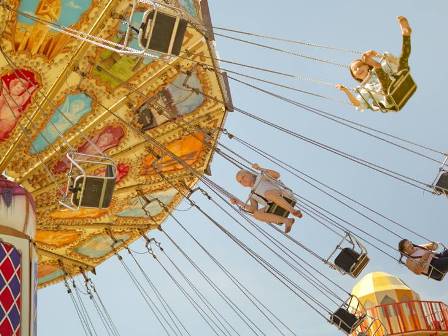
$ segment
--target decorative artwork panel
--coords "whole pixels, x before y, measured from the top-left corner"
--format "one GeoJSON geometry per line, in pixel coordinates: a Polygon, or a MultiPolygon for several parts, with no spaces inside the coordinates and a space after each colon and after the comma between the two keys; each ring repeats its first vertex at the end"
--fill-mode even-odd
{"type": "Polygon", "coordinates": [[[140,106],[137,110],[137,119],[144,130],[148,130],[164,123],[165,122],[175,118],[192,112],[196,109],[201,106],[204,101],[204,97],[203,96],[192,91],[184,86],[185,82],[190,87],[202,91],[201,82],[194,71],[187,79],[187,75],[183,74],[178,75],[174,81],[160,92],[156,95],[152,97],[140,106]]]}
{"type": "Polygon", "coordinates": [[[96,209],[82,208],[76,211],[70,210],[68,209],[56,210],[50,213],[50,217],[54,219],[92,219],[99,218],[107,214],[109,210],[103,209],[96,209]]]}
{"type": "Polygon", "coordinates": [[[67,95],[63,103],[55,109],[56,110],[44,129],[36,138],[33,142],[29,152],[33,154],[39,153],[45,150],[59,138],[59,133],[63,134],[68,130],[78,123],[81,118],[91,111],[92,105],[92,98],[83,93],[67,95]]]}
{"type": "Polygon", "coordinates": [[[52,281],[64,275],[64,271],[57,266],[49,264],[40,264],[38,270],[38,283],[39,285],[48,282],[52,281]]]}
{"type": "Polygon", "coordinates": [[[119,234],[114,234],[114,238],[118,241],[115,244],[112,239],[109,235],[105,234],[101,234],[95,235],[87,240],[79,244],[73,251],[77,253],[86,256],[90,258],[100,258],[105,256],[113,250],[112,246],[117,248],[122,245],[128,240],[130,239],[131,235],[127,233],[119,234]]]}
{"type": "MultiPolygon", "coordinates": [[[[187,164],[191,166],[199,159],[204,148],[205,134],[200,132],[186,136],[179,140],[177,140],[166,145],[166,148],[180,158],[187,164]]],[[[143,174],[147,175],[156,174],[159,172],[154,168],[154,163],[158,170],[164,172],[172,172],[184,169],[184,166],[167,155],[163,156],[156,162],[156,158],[152,155],[148,155],[144,160],[144,167],[143,174]]]]}
{"type": "Polygon", "coordinates": [[[16,126],[18,121],[24,114],[31,103],[34,95],[39,86],[36,76],[33,72],[25,69],[18,69],[16,70],[5,74],[1,76],[0,98],[0,142],[8,139],[16,126]]]}
{"type": "Polygon", "coordinates": [[[38,230],[36,234],[36,238],[35,239],[37,242],[45,244],[54,248],[59,248],[71,244],[77,240],[81,237],[81,233],[76,231],[56,231],[42,230],[38,230]]]}
{"type": "MultiPolygon", "coordinates": [[[[71,38],[67,35],[51,30],[47,25],[18,14],[14,38],[14,47],[17,52],[26,52],[32,55],[41,55],[50,60],[65,49],[71,38]]],[[[19,11],[28,13],[42,20],[53,23],[66,26],[71,26],[80,21],[84,13],[86,13],[91,5],[92,0],[22,0],[18,9],[19,11]]]]}
{"type": "MultiPolygon", "coordinates": [[[[109,50],[105,50],[100,53],[93,70],[93,76],[104,82],[111,88],[115,88],[126,82],[141,71],[148,65],[153,62],[154,58],[148,57],[123,55],[109,50]]],[[[128,25],[122,22],[119,26],[118,32],[114,37],[110,38],[114,43],[124,44],[126,32],[128,25]]],[[[138,44],[138,37],[136,31],[131,31],[128,46],[135,49],[140,50],[141,48],[138,44]]],[[[144,12],[138,10],[134,13],[131,25],[135,27],[139,27],[143,19],[144,12]]],[[[157,56],[160,54],[152,52],[157,56]]]]}
{"type": "Polygon", "coordinates": [[[197,12],[194,0],[178,0],[180,5],[181,5],[188,14],[194,17],[197,17],[197,12]]]}
{"type": "MultiPolygon", "coordinates": [[[[76,149],[80,153],[94,155],[100,155],[99,151],[105,152],[119,145],[125,134],[124,128],[120,125],[110,125],[105,127],[98,132],[92,137],[91,136],[90,141],[86,141],[80,146],[76,149]]],[[[65,172],[69,169],[70,165],[70,161],[65,157],[64,159],[57,162],[52,169],[54,173],[61,173],[65,172]]]]}
{"type": "Polygon", "coordinates": [[[170,189],[145,195],[145,197],[136,197],[130,200],[127,209],[116,214],[120,217],[147,217],[149,213],[149,215],[153,217],[158,215],[164,210],[157,201],[153,201],[148,204],[147,200],[151,201],[152,200],[158,199],[164,204],[168,206],[173,200],[177,193],[177,189],[171,188],[170,189]]]}

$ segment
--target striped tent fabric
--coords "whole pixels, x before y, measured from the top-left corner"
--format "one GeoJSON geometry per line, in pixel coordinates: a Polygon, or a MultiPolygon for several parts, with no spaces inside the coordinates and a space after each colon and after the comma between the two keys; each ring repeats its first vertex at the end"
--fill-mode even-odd
{"type": "Polygon", "coordinates": [[[21,310],[21,254],[14,246],[0,241],[0,336],[20,336],[20,330],[21,318],[20,314],[21,310]]]}

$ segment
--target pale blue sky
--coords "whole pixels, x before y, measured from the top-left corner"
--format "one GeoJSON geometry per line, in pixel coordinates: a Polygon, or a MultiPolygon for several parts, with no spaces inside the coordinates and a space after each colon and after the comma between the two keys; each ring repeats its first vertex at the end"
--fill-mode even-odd
{"type": "MultiPolygon", "coordinates": [[[[447,145],[444,134],[448,119],[445,103],[445,81],[448,71],[442,61],[448,53],[446,19],[448,5],[447,1],[379,0],[368,4],[353,0],[340,1],[320,0],[309,1],[287,0],[276,2],[264,0],[210,1],[214,25],[358,50],[375,49],[399,54],[401,39],[395,16],[407,15],[413,28],[411,68],[418,85],[418,91],[403,111],[397,114],[361,113],[350,107],[297,93],[276,89],[272,90],[304,103],[444,151],[447,145]]],[[[448,241],[445,219],[448,206],[448,200],[418,190],[256,123],[235,112],[228,116],[226,127],[237,135],[291,163],[296,167],[411,228],[435,240],[448,241]]],[[[437,172],[437,165],[401,151],[302,110],[231,82],[234,105],[320,141],[431,184],[437,172]]],[[[192,211],[175,211],[176,216],[247,286],[288,324],[299,335],[335,335],[336,329],[324,321],[258,266],[203,217],[192,211]]],[[[94,280],[122,335],[165,335],[116,260],[112,259],[98,268],[94,280]]],[[[354,84],[346,70],[332,66],[243,45],[217,37],[217,48],[222,58],[337,83],[354,84]]],[[[70,301],[61,284],[39,291],[39,334],[45,336],[62,335],[82,335],[82,330],[70,301]]],[[[254,310],[184,234],[169,220],[163,227],[223,288],[268,335],[279,335],[254,310]]],[[[153,261],[147,256],[138,256],[151,277],[182,319],[193,336],[213,335],[153,261]]],[[[448,301],[448,282],[438,283],[412,274],[396,262],[370,248],[371,262],[364,273],[380,270],[396,274],[425,298],[448,301]]],[[[286,173],[282,179],[300,193],[395,246],[397,238],[380,230],[371,223],[348,211],[286,173]]],[[[306,216],[294,227],[292,235],[323,255],[329,253],[337,242],[337,237],[306,216]]],[[[165,250],[229,319],[240,331],[241,335],[250,335],[249,331],[237,320],[162,236],[165,250]]],[[[250,238],[234,223],[198,195],[195,198],[202,207],[243,240],[266,256],[299,283],[304,282],[250,238]]],[[[235,169],[216,155],[212,165],[213,179],[244,199],[247,193],[233,181],[235,169]]],[[[336,89],[315,84],[250,72],[255,75],[335,98],[344,98],[336,89]]],[[[353,55],[297,46],[288,47],[302,54],[348,63],[353,55]]],[[[297,247],[296,252],[325,272],[349,291],[356,281],[329,270],[297,247]]],[[[267,166],[264,161],[223,138],[225,142],[251,160],[267,166]]],[[[97,320],[99,336],[105,334],[97,320]]],[[[139,241],[133,248],[142,251],[142,245],[139,241]]],[[[395,229],[401,236],[406,234],[401,230],[395,229]]]]}

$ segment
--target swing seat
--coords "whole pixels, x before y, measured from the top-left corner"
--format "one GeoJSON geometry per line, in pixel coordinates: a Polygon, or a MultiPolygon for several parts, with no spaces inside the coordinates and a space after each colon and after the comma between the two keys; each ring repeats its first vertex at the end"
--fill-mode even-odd
{"type": "Polygon", "coordinates": [[[442,281],[446,275],[447,274],[440,271],[431,265],[430,264],[429,270],[425,275],[434,280],[438,281],[442,281]]]}
{"type": "Polygon", "coordinates": [[[448,172],[445,171],[440,174],[440,175],[435,186],[434,187],[434,192],[438,194],[443,194],[448,195],[448,172]]]}
{"type": "Polygon", "coordinates": [[[346,247],[348,248],[343,248],[336,258],[335,257],[334,263],[339,269],[355,278],[360,274],[367,265],[369,263],[369,259],[366,253],[357,253],[354,249],[346,247]]]}
{"type": "Polygon", "coordinates": [[[337,270],[344,275],[348,274],[354,278],[358,277],[361,272],[365,269],[369,262],[368,252],[364,245],[350,232],[346,232],[346,233],[330,255],[326,260],[330,266],[337,270]],[[335,254],[339,251],[339,254],[335,254]]]}
{"type": "Polygon", "coordinates": [[[106,176],[78,176],[74,179],[70,190],[72,193],[72,203],[76,206],[86,208],[96,208],[100,209],[109,207],[111,202],[115,185],[115,180],[113,171],[114,167],[110,165],[106,167],[106,176]]]}
{"type": "Polygon", "coordinates": [[[66,155],[71,164],[68,174],[68,179],[66,189],[59,203],[72,210],[78,210],[81,208],[96,208],[100,209],[109,207],[112,199],[116,181],[116,167],[114,162],[109,158],[105,156],[98,156],[82,153],[70,152],[66,155]]]}
{"type": "MultiPolygon", "coordinates": [[[[274,203],[269,203],[266,213],[274,214],[285,218],[289,216],[290,212],[281,207],[274,203]]],[[[285,200],[294,207],[296,205],[296,201],[292,200],[288,198],[284,197],[285,200]]]]}
{"type": "Polygon", "coordinates": [[[348,335],[354,332],[364,320],[364,315],[363,317],[359,317],[354,314],[349,312],[346,308],[339,308],[336,312],[331,315],[330,319],[331,323],[335,325],[340,329],[344,330],[348,335]]]}
{"type": "Polygon", "coordinates": [[[157,9],[145,12],[143,18],[139,31],[138,39],[140,47],[146,50],[152,50],[167,54],[178,56],[180,53],[185,34],[187,27],[187,21],[175,15],[168,14],[157,9]]]}
{"type": "Polygon", "coordinates": [[[389,110],[393,110],[398,111],[402,109],[410,98],[416,92],[417,86],[410,74],[410,72],[408,69],[404,69],[395,75],[388,89],[388,101],[393,104],[393,108],[388,108],[389,110]]]}

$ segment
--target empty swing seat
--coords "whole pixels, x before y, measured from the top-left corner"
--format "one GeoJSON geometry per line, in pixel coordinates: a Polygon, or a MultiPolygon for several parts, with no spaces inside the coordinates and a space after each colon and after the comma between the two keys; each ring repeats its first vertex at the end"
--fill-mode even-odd
{"type": "Polygon", "coordinates": [[[344,272],[349,274],[353,277],[357,277],[363,270],[367,266],[369,259],[366,253],[359,253],[352,249],[347,247],[348,248],[343,248],[334,261],[334,264],[344,272]]]}
{"type": "Polygon", "coordinates": [[[448,172],[445,171],[441,174],[440,174],[439,178],[435,186],[434,185],[434,190],[436,193],[448,195],[448,172]]]}
{"type": "Polygon", "coordinates": [[[117,171],[115,163],[109,157],[102,155],[94,155],[70,151],[65,155],[70,162],[70,169],[67,174],[67,181],[66,188],[58,203],[72,210],[78,210],[81,208],[96,208],[100,209],[109,207],[112,199],[116,181],[116,175],[117,171]]]}
{"type": "MultiPolygon", "coordinates": [[[[290,213],[289,211],[281,207],[274,203],[269,203],[266,213],[274,214],[283,217],[288,217],[290,213]]],[[[296,205],[296,201],[292,200],[288,198],[284,197],[285,200],[294,207],[296,205]]]]}
{"type": "Polygon", "coordinates": [[[106,172],[105,176],[78,176],[72,180],[72,186],[69,188],[72,193],[72,202],[76,207],[94,208],[98,208],[100,209],[109,207],[111,202],[115,186],[114,168],[111,164],[106,167],[106,172]]]}
{"type": "Polygon", "coordinates": [[[401,110],[410,98],[415,92],[417,88],[417,86],[410,74],[409,70],[405,69],[396,74],[393,79],[391,84],[388,89],[388,100],[395,106],[390,110],[394,110],[398,111],[401,110]]]}
{"type": "Polygon", "coordinates": [[[182,19],[178,16],[168,14],[158,10],[151,10],[146,12],[145,12],[141,26],[139,30],[139,44],[144,50],[148,49],[164,53],[179,56],[188,24],[186,20],[182,19]]]}
{"type": "Polygon", "coordinates": [[[359,317],[354,314],[349,312],[348,310],[343,308],[339,308],[336,312],[332,314],[330,319],[331,323],[335,325],[340,329],[344,331],[348,334],[349,334],[353,333],[356,328],[363,322],[364,318],[365,317],[359,317]]]}

